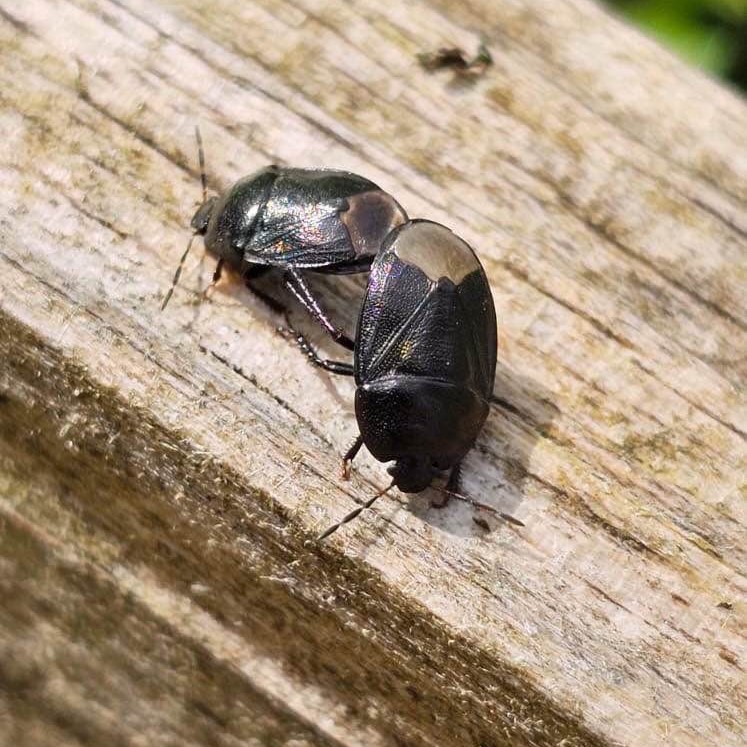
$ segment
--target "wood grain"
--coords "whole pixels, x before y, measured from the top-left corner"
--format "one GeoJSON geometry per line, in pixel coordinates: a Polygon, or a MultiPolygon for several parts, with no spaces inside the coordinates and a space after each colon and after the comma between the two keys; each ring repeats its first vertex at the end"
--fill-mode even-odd
{"type": "MultiPolygon", "coordinates": [[[[747,108],[743,101],[588,2],[423,0],[406,4],[332,0],[156,0],[0,0],[0,590],[0,743],[24,745],[256,744],[261,745],[743,745],[744,741],[747,303],[747,108]],[[502,335],[495,408],[466,464],[464,490],[524,523],[480,529],[466,505],[430,509],[428,496],[393,495],[320,547],[312,537],[385,484],[385,468],[364,455],[350,483],[338,479],[338,458],[356,433],[351,384],[315,370],[276,328],[283,321],[239,285],[227,283],[201,303],[212,266],[194,251],[169,308],[159,312],[200,194],[193,129],[199,123],[205,141],[209,183],[215,190],[268,163],[345,168],[361,173],[395,195],[410,214],[444,222],[476,247],[491,281],[502,335]],[[419,69],[415,54],[448,44],[474,48],[484,36],[496,64],[470,83],[419,69]]],[[[326,278],[318,284],[334,316],[353,323],[363,280],[326,278]]]]}

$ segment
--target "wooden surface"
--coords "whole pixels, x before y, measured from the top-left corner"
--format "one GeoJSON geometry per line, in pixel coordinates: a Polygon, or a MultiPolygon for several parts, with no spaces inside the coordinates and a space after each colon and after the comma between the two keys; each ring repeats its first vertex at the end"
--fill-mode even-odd
{"type": "MultiPolygon", "coordinates": [[[[745,103],[588,2],[540,0],[386,3],[369,0],[208,0],[0,0],[0,744],[25,745],[659,745],[736,747],[745,743],[745,461],[747,114],[745,103]],[[386,483],[385,467],[364,456],[350,484],[338,479],[338,458],[355,434],[351,383],[312,369],[275,327],[282,321],[234,284],[199,302],[213,266],[194,251],[168,310],[159,312],[200,193],[193,128],[200,123],[213,190],[267,163],[351,168],[390,190],[410,213],[446,223],[476,246],[492,284],[502,334],[496,393],[501,397],[465,466],[464,490],[523,521],[524,528],[494,522],[485,533],[464,504],[431,510],[428,496],[393,495],[320,547],[313,536],[386,483]],[[415,54],[447,44],[474,48],[483,35],[496,64],[472,84],[420,70],[415,54]]],[[[352,321],[363,280],[330,278],[319,285],[335,317],[352,321]]]]}

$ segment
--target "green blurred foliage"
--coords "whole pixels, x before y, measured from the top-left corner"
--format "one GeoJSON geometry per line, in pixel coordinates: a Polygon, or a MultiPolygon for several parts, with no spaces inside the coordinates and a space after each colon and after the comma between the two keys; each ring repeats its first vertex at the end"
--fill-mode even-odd
{"type": "Polygon", "coordinates": [[[625,16],[647,30],[692,63],[728,80],[743,90],[747,92],[747,0],[608,0],[609,4],[615,7],[625,16]]]}

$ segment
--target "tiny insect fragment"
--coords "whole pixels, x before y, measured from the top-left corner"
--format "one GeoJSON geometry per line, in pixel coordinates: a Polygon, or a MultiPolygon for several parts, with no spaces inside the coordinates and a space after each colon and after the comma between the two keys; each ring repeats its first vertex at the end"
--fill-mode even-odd
{"type": "Polygon", "coordinates": [[[472,76],[476,77],[482,75],[493,62],[492,56],[485,43],[481,42],[474,57],[470,60],[463,49],[457,47],[441,48],[435,52],[418,53],[417,58],[422,68],[430,72],[446,68],[453,70],[459,76],[472,76]]]}

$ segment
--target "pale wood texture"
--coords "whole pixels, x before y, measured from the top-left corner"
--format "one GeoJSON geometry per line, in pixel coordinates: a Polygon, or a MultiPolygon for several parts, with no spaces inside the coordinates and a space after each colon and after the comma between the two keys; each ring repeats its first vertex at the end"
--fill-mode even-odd
{"type": "MultiPolygon", "coordinates": [[[[745,462],[747,110],[743,101],[585,0],[346,2],[342,0],[0,0],[0,743],[17,745],[661,745],[734,747],[745,744],[745,462]],[[194,252],[168,310],[158,308],[185,243],[199,188],[193,128],[199,122],[205,140],[210,184],[215,189],[267,163],[347,168],[370,177],[395,195],[412,215],[444,221],[476,247],[491,279],[503,340],[495,392],[501,397],[466,464],[464,490],[524,522],[481,530],[464,504],[431,510],[427,497],[392,496],[320,547],[312,537],[386,483],[385,467],[364,456],[350,484],[338,478],[338,458],[355,434],[351,383],[314,370],[276,327],[282,321],[235,284],[198,303],[212,267],[194,252]],[[496,64],[472,84],[420,70],[415,55],[445,44],[474,49],[481,34],[496,64]]],[[[363,280],[331,278],[320,285],[336,318],[353,320],[363,280]]]]}

